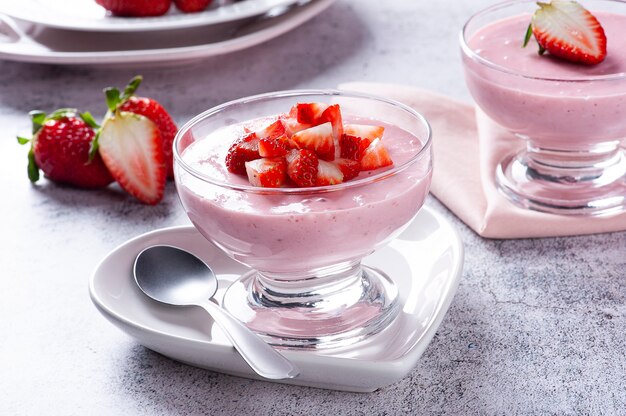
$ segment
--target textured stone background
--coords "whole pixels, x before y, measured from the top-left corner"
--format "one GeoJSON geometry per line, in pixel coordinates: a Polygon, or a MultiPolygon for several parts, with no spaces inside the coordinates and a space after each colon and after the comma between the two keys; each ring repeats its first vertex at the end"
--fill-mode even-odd
{"type": "Polygon", "coordinates": [[[371,394],[353,394],[279,385],[227,376],[179,364],[143,348],[104,320],[90,303],[86,281],[98,261],[115,246],[136,235],[156,228],[188,223],[170,183],[164,202],[156,207],[141,206],[112,186],[108,191],[87,192],[60,187],[46,181],[31,187],[25,173],[26,149],[18,146],[13,137],[30,129],[26,112],[34,108],[51,109],[71,105],[102,115],[102,86],[124,84],[134,73],[143,73],[146,80],[141,93],[158,98],[181,124],[212,105],[238,97],[273,90],[312,87],[335,87],[338,83],[357,80],[402,83],[433,89],[468,101],[461,73],[456,35],[467,17],[491,1],[338,0],[332,7],[297,30],[249,50],[198,62],[158,68],[81,68],[0,62],[0,216],[2,223],[0,234],[0,415],[60,414],[188,414],[327,415],[464,414],[626,414],[626,233],[534,240],[492,241],[479,238],[432,198],[427,203],[457,224],[467,249],[465,271],[456,297],[434,340],[413,372],[402,381],[371,394]]]}

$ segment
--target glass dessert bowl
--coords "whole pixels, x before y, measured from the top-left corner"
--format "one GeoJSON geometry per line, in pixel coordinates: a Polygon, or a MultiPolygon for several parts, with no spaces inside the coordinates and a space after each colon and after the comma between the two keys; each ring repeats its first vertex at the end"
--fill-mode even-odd
{"type": "Polygon", "coordinates": [[[399,235],[416,215],[428,194],[432,171],[431,128],[422,116],[404,105],[384,99],[348,92],[306,90],[271,93],[232,101],[202,113],[180,129],[174,144],[176,186],[183,206],[196,228],[229,256],[253,269],[229,287],[224,298],[223,306],[271,344],[295,348],[319,348],[349,345],[383,329],[399,313],[398,294],[393,281],[381,271],[361,265],[361,259],[399,235]],[[235,134],[240,134],[259,120],[272,120],[300,101],[340,104],[346,121],[385,126],[384,140],[395,165],[361,173],[351,181],[338,184],[305,188],[295,187],[263,188],[250,185],[246,180],[226,170],[224,159],[235,134]]]}
{"type": "Polygon", "coordinates": [[[537,4],[533,1],[511,1],[494,5],[475,14],[465,24],[460,39],[466,85],[480,109],[495,122],[525,141],[525,149],[509,155],[499,163],[495,172],[497,186],[513,202],[525,208],[560,214],[598,215],[623,211],[626,207],[626,155],[621,143],[626,136],[626,2],[614,0],[590,0],[581,3],[602,23],[608,39],[608,54],[603,63],[591,66],[571,63],[549,55],[539,56],[534,39],[526,48],[522,48],[523,38],[537,4]]]}

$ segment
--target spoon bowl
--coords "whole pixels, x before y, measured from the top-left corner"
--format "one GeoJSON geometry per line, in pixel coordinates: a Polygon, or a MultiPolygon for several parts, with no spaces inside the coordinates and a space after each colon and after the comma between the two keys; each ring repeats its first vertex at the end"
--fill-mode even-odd
{"type": "Polygon", "coordinates": [[[280,354],[226,311],[210,300],[217,291],[217,278],[209,266],[197,257],[190,253],[175,247],[162,245],[149,247],[140,252],[136,257],[133,269],[135,280],[139,288],[149,297],[156,301],[175,306],[199,306],[206,310],[223,330],[242,357],[258,375],[269,379],[295,378],[299,373],[298,368],[280,354]]]}
{"type": "Polygon", "coordinates": [[[142,251],[136,258],[134,269],[135,280],[142,291],[153,299],[163,303],[178,306],[184,306],[201,302],[212,298],[217,290],[217,279],[211,268],[199,258],[188,252],[171,246],[153,246],[142,251]]]}

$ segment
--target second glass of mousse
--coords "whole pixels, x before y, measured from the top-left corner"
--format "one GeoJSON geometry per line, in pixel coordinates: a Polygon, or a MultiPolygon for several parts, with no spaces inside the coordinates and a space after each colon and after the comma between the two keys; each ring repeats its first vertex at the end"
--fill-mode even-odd
{"type": "Polygon", "coordinates": [[[606,58],[600,63],[592,65],[570,62],[548,53],[540,55],[534,38],[526,47],[522,47],[525,33],[538,6],[534,1],[511,1],[495,5],[477,13],[468,20],[461,34],[461,46],[466,83],[477,104],[492,120],[525,141],[526,148],[501,160],[495,173],[498,188],[515,203],[526,208],[560,214],[597,215],[624,211],[626,207],[626,157],[621,142],[626,136],[626,3],[615,0],[591,0],[580,3],[601,23],[608,41],[606,58]]]}

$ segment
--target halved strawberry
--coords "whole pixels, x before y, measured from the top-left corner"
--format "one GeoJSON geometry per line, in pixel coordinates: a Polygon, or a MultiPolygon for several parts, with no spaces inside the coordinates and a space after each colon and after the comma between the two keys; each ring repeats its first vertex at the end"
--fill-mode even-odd
{"type": "Polygon", "coordinates": [[[572,62],[592,65],[600,63],[605,59],[607,52],[607,41],[605,33],[599,21],[587,10],[575,1],[554,0],[549,3],[538,2],[540,9],[534,13],[524,43],[526,47],[532,32],[539,45],[539,52],[541,56],[546,51],[553,55],[572,62]]]}
{"type": "MultiPolygon", "coordinates": [[[[143,80],[141,75],[133,77],[123,91],[113,87],[104,88],[107,106],[110,113],[114,113],[118,110],[137,114],[146,117],[156,124],[160,131],[162,139],[164,152],[169,178],[173,178],[173,142],[178,130],[177,126],[170,115],[160,103],[151,98],[137,97],[134,95],[143,80]]],[[[98,144],[98,138],[97,136],[92,145],[90,156],[96,155],[98,144]]]]}
{"type": "Polygon", "coordinates": [[[335,146],[333,136],[332,124],[329,122],[298,132],[292,136],[292,140],[300,147],[314,151],[320,159],[330,161],[334,160],[335,156],[335,146]]]}
{"type": "Polygon", "coordinates": [[[394,164],[388,152],[382,143],[381,139],[375,139],[369,146],[365,151],[363,156],[361,160],[361,170],[372,170],[387,166],[394,164]]]}
{"type": "Polygon", "coordinates": [[[263,129],[256,132],[257,137],[261,139],[264,138],[268,138],[272,139],[277,138],[285,134],[285,128],[284,124],[282,120],[276,120],[267,127],[263,129]]]}
{"type": "Polygon", "coordinates": [[[352,179],[358,176],[361,170],[361,163],[358,161],[349,159],[341,158],[337,158],[333,163],[337,165],[341,171],[343,175],[343,180],[344,182],[352,179]]]}
{"type": "Polygon", "coordinates": [[[245,165],[246,172],[250,183],[254,186],[276,188],[281,186],[286,182],[287,165],[285,159],[281,157],[282,158],[262,158],[246,162],[245,165]]]}
{"type": "Polygon", "coordinates": [[[297,150],[292,150],[286,155],[287,167],[287,173],[290,179],[300,187],[310,187],[315,186],[318,171],[319,161],[318,157],[312,151],[305,149],[301,149],[297,150]]]}
{"type": "Polygon", "coordinates": [[[155,123],[146,117],[128,112],[118,111],[106,118],[102,126],[99,137],[99,152],[105,164],[114,178],[124,190],[146,204],[156,204],[162,199],[165,185],[167,171],[160,130],[155,123]]]}
{"type": "Polygon", "coordinates": [[[320,118],[322,122],[329,122],[332,124],[334,144],[335,144],[335,158],[339,158],[341,150],[340,149],[340,142],[341,138],[344,133],[343,123],[340,108],[338,104],[334,104],[327,107],[322,114],[320,118]]]}
{"type": "Polygon", "coordinates": [[[375,140],[377,138],[382,138],[384,133],[384,127],[380,126],[371,125],[353,124],[346,124],[344,127],[344,134],[355,136],[367,139],[371,141],[375,140]]]}
{"type": "Polygon", "coordinates": [[[338,166],[333,163],[320,160],[319,162],[316,182],[316,186],[322,186],[338,184],[343,182],[344,176],[341,170],[338,166]]]}
{"type": "Polygon", "coordinates": [[[298,147],[295,143],[285,135],[282,135],[276,138],[271,138],[267,137],[259,140],[258,149],[259,153],[261,157],[278,157],[286,155],[288,151],[298,147]]]}
{"type": "Polygon", "coordinates": [[[255,133],[248,133],[232,144],[228,151],[226,158],[226,166],[229,172],[243,175],[246,174],[245,162],[251,161],[262,157],[259,153],[259,140],[255,133]]]}
{"type": "Polygon", "coordinates": [[[295,117],[299,123],[312,124],[314,125],[322,123],[321,118],[323,112],[327,109],[328,105],[323,103],[298,103],[292,109],[291,114],[294,115],[295,113],[295,117]]]}
{"type": "Polygon", "coordinates": [[[361,160],[365,151],[371,143],[371,139],[350,135],[344,133],[341,139],[340,144],[340,157],[357,161],[361,160]]]}

